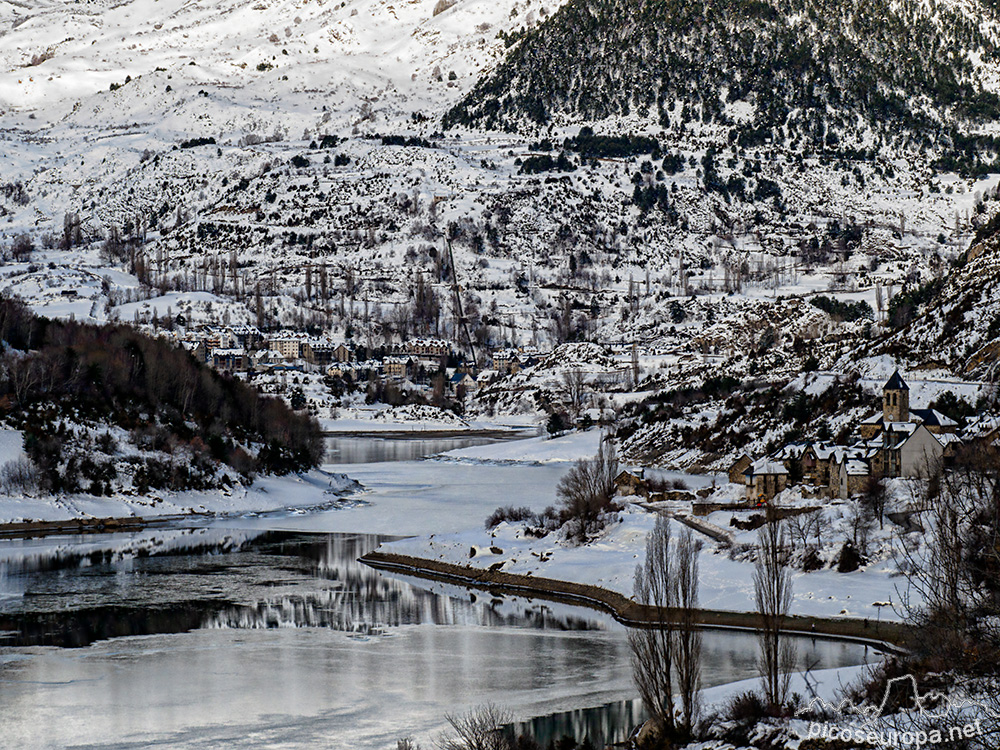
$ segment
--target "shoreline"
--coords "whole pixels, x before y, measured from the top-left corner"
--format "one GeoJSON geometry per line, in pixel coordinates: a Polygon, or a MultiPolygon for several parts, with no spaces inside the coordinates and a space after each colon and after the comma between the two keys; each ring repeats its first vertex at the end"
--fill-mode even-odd
{"type": "MultiPolygon", "coordinates": [[[[376,569],[498,593],[547,600],[604,611],[626,627],[653,627],[659,622],[676,618],[676,612],[661,613],[656,607],[639,604],[619,593],[593,585],[458,565],[429,559],[376,551],[361,556],[358,561],[376,569]]],[[[853,618],[827,618],[795,615],[784,618],[782,632],[803,636],[815,636],[870,645],[889,653],[905,653],[911,632],[907,625],[896,622],[884,622],[853,618]]],[[[694,615],[694,623],[705,629],[759,631],[760,617],[757,613],[698,609],[694,615]]]]}
{"type": "Polygon", "coordinates": [[[189,519],[204,518],[211,516],[209,512],[148,516],[104,517],[87,517],[50,521],[35,521],[0,523],[0,539],[34,538],[60,534],[83,534],[110,533],[139,530],[155,526],[165,525],[189,519]]]}

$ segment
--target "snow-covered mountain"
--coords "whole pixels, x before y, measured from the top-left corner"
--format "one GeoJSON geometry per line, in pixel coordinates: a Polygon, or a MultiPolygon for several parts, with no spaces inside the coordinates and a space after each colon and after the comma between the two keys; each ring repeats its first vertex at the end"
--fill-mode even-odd
{"type": "MultiPolygon", "coordinates": [[[[570,120],[623,117],[676,129],[710,123],[729,129],[729,140],[742,146],[767,143],[856,156],[887,138],[922,139],[924,147],[944,150],[959,158],[975,127],[989,122],[994,133],[999,109],[997,69],[1000,56],[997,9],[989,2],[941,3],[880,0],[793,0],[779,3],[756,0],[694,0],[648,4],[637,0],[570,0],[552,19],[526,35],[503,64],[447,114],[446,123],[512,129],[570,120]]],[[[983,146],[996,152],[992,139],[983,146]]]]}
{"type": "Polygon", "coordinates": [[[311,326],[379,344],[413,334],[443,335],[471,348],[457,320],[456,285],[476,348],[573,340],[624,344],[701,359],[672,373],[695,379],[722,365],[737,375],[795,375],[808,356],[825,366],[852,366],[849,351],[885,335],[890,298],[946,273],[995,210],[998,176],[982,173],[995,160],[996,12],[978,2],[887,5],[879,44],[860,44],[867,9],[798,2],[793,9],[755,5],[761,23],[727,21],[712,4],[684,34],[668,30],[616,57],[614,44],[647,38],[649,18],[631,4],[437,1],[174,0],[74,3],[45,0],[29,3],[0,2],[0,247],[35,247],[3,266],[1,283],[49,314],[140,321],[182,311],[189,321],[259,321],[265,325],[311,326]],[[467,117],[466,126],[444,130],[445,113],[513,112],[547,80],[551,120],[519,134],[477,129],[514,122],[467,117]],[[754,55],[785,50],[800,28],[807,76],[797,83],[787,70],[769,100],[754,55]],[[669,89],[662,102],[669,122],[612,104],[637,93],[648,72],[669,89]],[[870,305],[870,322],[829,312],[837,307],[807,304],[816,295],[870,305]],[[880,122],[874,93],[913,112],[880,122]],[[879,66],[855,65],[851,48],[879,58],[879,66]],[[712,42],[694,54],[692,27],[712,42]],[[592,11],[596,26],[582,31],[576,22],[592,11]],[[618,10],[628,23],[597,22],[618,10]],[[618,59],[622,85],[608,88],[618,59]]]}
{"type": "Polygon", "coordinates": [[[326,111],[333,130],[371,116],[405,117],[455,99],[454,92],[468,90],[478,73],[505,49],[496,33],[528,24],[547,4],[530,9],[511,1],[464,0],[459,4],[429,0],[418,2],[302,0],[99,0],[83,4],[51,0],[0,3],[0,69],[0,101],[6,111],[33,112],[40,119],[83,127],[129,126],[136,122],[172,140],[178,133],[210,134],[252,132],[253,125],[301,126],[303,116],[318,121],[326,111]],[[117,96],[106,96],[110,86],[145,77],[143,82],[117,96]],[[197,98],[201,89],[210,93],[209,101],[197,98]]]}

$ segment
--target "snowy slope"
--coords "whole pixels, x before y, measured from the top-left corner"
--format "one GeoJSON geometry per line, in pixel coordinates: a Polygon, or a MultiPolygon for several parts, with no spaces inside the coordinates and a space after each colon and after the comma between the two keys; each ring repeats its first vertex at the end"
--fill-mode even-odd
{"type": "MultiPolygon", "coordinates": [[[[235,125],[248,100],[261,105],[280,96],[279,110],[313,111],[318,102],[348,120],[367,100],[375,111],[434,107],[471,84],[473,76],[495,59],[503,46],[496,32],[526,23],[528,14],[513,1],[466,0],[435,16],[435,1],[355,0],[351,2],[280,0],[143,0],[80,4],[44,0],[40,2],[0,4],[0,22],[10,26],[0,46],[0,102],[5,109],[30,110],[45,118],[60,119],[73,111],[67,122],[77,125],[145,123],[181,129],[207,117],[193,87],[206,87],[232,108],[227,120],[235,125]],[[100,100],[87,97],[139,76],[146,76],[139,93],[100,100]],[[438,81],[434,68],[457,74],[455,81],[438,81]],[[173,96],[163,96],[168,79],[173,81],[173,96]]],[[[228,122],[216,112],[218,127],[228,122]]]]}

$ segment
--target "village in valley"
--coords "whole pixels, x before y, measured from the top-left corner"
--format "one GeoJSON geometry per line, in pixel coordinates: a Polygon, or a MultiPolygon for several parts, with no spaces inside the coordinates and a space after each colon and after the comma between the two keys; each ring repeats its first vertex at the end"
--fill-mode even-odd
{"type": "Polygon", "coordinates": [[[880,744],[832,738],[839,730],[875,727],[914,733],[898,750],[996,750],[1000,745],[1000,6],[996,0],[848,0],[826,3],[605,0],[0,0],[0,743],[30,750],[137,747],[371,750],[868,750],[880,744]],[[946,724],[922,702],[928,695],[947,708],[959,743],[930,742],[946,724]],[[970,720],[990,733],[972,740],[970,720]]]}
{"type": "MultiPolygon", "coordinates": [[[[253,325],[201,326],[196,330],[183,330],[180,326],[159,334],[175,341],[197,359],[216,370],[251,382],[271,376],[284,376],[286,381],[296,373],[312,373],[324,381],[330,394],[340,396],[353,391],[371,389],[390,405],[433,401],[439,407],[447,405],[460,414],[467,398],[473,397],[480,388],[539,363],[548,354],[535,347],[499,348],[483,354],[481,365],[467,360],[453,342],[437,338],[414,338],[388,345],[373,346],[346,341],[334,342],[324,337],[288,330],[265,334],[253,325]],[[397,395],[386,398],[386,385],[395,387],[397,395]]],[[[305,401],[295,401],[298,407],[307,406],[305,401]]],[[[286,396],[291,397],[292,389],[286,389],[286,396]]],[[[320,397],[315,402],[331,401],[320,397]]]]}

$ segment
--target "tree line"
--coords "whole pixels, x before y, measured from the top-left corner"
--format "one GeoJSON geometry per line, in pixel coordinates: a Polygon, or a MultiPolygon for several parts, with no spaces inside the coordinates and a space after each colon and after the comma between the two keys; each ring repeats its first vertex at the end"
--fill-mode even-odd
{"type": "MultiPolygon", "coordinates": [[[[38,317],[20,300],[0,296],[0,337],[8,348],[0,361],[0,413],[9,425],[24,431],[26,450],[41,472],[43,488],[55,491],[86,490],[68,456],[81,448],[81,465],[88,454],[88,430],[74,429],[71,425],[103,425],[124,428],[136,444],[165,454],[182,447],[194,458],[181,471],[148,465],[143,467],[146,485],[179,488],[202,485],[220,464],[243,474],[303,471],[320,463],[323,443],[317,422],[290,409],[282,400],[262,396],[256,389],[230,376],[219,374],[170,342],[149,337],[125,325],[96,325],[38,317]]],[[[107,491],[106,477],[97,488],[107,491]]]]}

